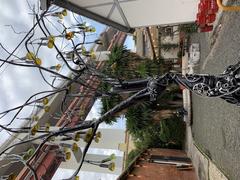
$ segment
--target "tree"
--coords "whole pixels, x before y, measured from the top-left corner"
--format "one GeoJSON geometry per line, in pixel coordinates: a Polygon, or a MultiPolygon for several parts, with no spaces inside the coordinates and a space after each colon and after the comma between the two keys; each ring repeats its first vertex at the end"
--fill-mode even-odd
{"type": "Polygon", "coordinates": [[[134,137],[138,137],[142,135],[143,131],[145,131],[146,127],[147,127],[152,124],[152,119],[151,112],[150,108],[149,108],[145,105],[139,104],[141,105],[136,105],[128,108],[127,112],[126,113],[126,117],[127,121],[126,122],[126,126],[128,130],[134,137]]]}
{"type": "MultiPolygon", "coordinates": [[[[119,94],[114,94],[110,96],[101,97],[102,104],[101,115],[105,114],[107,112],[122,101],[123,100],[119,94]]],[[[112,123],[117,121],[117,117],[115,115],[114,117],[110,117],[105,119],[105,122],[108,124],[112,124],[112,123]]],[[[105,92],[109,92],[110,90],[110,86],[108,84],[104,83],[102,83],[100,89],[102,86],[102,90],[105,92]]]]}

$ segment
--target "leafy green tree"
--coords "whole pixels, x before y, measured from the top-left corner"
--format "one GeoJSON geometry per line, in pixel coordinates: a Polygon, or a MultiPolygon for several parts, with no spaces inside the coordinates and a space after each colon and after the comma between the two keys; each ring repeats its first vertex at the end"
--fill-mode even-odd
{"type": "Polygon", "coordinates": [[[184,139],[185,133],[185,127],[184,123],[181,119],[174,116],[174,117],[161,121],[160,120],[160,124],[159,139],[163,142],[165,142],[166,147],[171,148],[181,148],[184,139]]]}
{"type": "Polygon", "coordinates": [[[173,118],[174,119],[169,119],[163,120],[158,124],[152,124],[146,127],[140,136],[135,136],[135,144],[136,148],[140,150],[144,150],[150,148],[168,148],[181,149],[184,139],[185,133],[185,129],[183,121],[173,118]]]}
{"type": "Polygon", "coordinates": [[[109,75],[110,76],[117,77],[123,79],[130,79],[141,78],[152,75],[156,74],[159,69],[158,61],[154,61],[149,59],[143,58],[139,56],[135,53],[131,52],[124,46],[114,46],[109,55],[108,58],[106,65],[103,71],[105,73],[109,75]],[[154,69],[155,73],[150,73],[154,69]]]}
{"type": "MultiPolygon", "coordinates": [[[[115,95],[107,96],[102,97],[101,100],[102,104],[101,115],[105,114],[107,112],[122,101],[123,100],[120,95],[116,94],[115,95]]],[[[110,90],[110,86],[106,83],[102,82],[100,86],[100,89],[104,92],[109,92],[110,90]]],[[[117,121],[117,117],[115,115],[114,117],[110,117],[105,119],[105,123],[109,124],[113,124],[112,123],[117,121]]]]}
{"type": "Polygon", "coordinates": [[[128,108],[126,115],[127,123],[126,121],[126,126],[128,130],[134,137],[138,137],[142,135],[143,131],[151,124],[152,124],[152,119],[151,112],[150,108],[146,105],[139,104],[128,108]]]}
{"type": "MultiPolygon", "coordinates": [[[[101,114],[102,115],[107,112],[122,101],[122,97],[121,99],[120,95],[113,95],[115,96],[107,97],[102,97],[101,99],[102,103],[102,107],[101,114]]],[[[112,124],[112,123],[117,121],[117,117],[115,115],[114,117],[110,117],[105,119],[105,122],[108,124],[112,124]]]]}
{"type": "MultiPolygon", "coordinates": [[[[181,148],[181,144],[183,139],[184,129],[181,125],[181,121],[177,119],[169,119],[162,120],[160,119],[157,123],[153,121],[154,110],[169,109],[175,109],[180,105],[175,106],[174,102],[182,99],[177,97],[177,95],[179,92],[179,88],[175,86],[174,87],[170,87],[168,91],[158,98],[157,105],[153,105],[141,103],[135,105],[128,108],[125,114],[126,119],[127,119],[126,123],[127,129],[134,139],[137,147],[138,151],[153,147],[160,147],[181,148]]],[[[104,73],[108,74],[111,77],[119,77],[122,79],[142,78],[154,75],[158,75],[161,73],[160,66],[163,63],[159,60],[154,60],[144,59],[139,57],[132,53],[123,46],[115,46],[110,53],[109,58],[104,69],[104,73]]],[[[103,108],[102,109],[102,115],[123,100],[122,96],[118,95],[109,95],[111,96],[102,97],[103,108]]],[[[116,121],[116,116],[106,119],[105,123],[111,124],[116,121]]],[[[106,84],[102,83],[102,90],[106,92],[110,92],[110,87],[106,84]]]]}

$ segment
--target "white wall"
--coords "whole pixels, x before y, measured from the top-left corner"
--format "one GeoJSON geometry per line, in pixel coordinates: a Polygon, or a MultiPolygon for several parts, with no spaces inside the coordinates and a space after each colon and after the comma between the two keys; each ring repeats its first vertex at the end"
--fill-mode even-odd
{"type": "Polygon", "coordinates": [[[70,2],[102,16],[107,17],[114,21],[126,26],[129,24],[132,27],[137,27],[155,25],[176,24],[183,23],[192,22],[196,20],[197,9],[197,5],[199,2],[199,0],[133,0],[125,2],[120,2],[123,0],[118,0],[121,8],[128,22],[128,24],[126,24],[121,16],[119,11],[117,7],[115,7],[112,13],[113,14],[109,13],[113,5],[113,0],[69,0],[70,2]]]}
{"type": "MultiPolygon", "coordinates": [[[[102,137],[99,142],[100,143],[97,143],[93,141],[91,145],[91,148],[110,149],[113,149],[118,150],[118,148],[119,144],[125,142],[125,130],[121,129],[104,129],[99,128],[98,131],[100,131],[102,135],[102,137]]],[[[85,146],[85,142],[81,141],[80,142],[80,146],[83,147],[85,146]]]]}
{"type": "MultiPolygon", "coordinates": [[[[112,161],[115,162],[116,167],[114,171],[111,171],[106,168],[103,168],[98,166],[92,165],[88,163],[84,163],[81,169],[81,171],[86,171],[102,173],[115,174],[119,174],[123,171],[122,170],[123,157],[119,156],[116,156],[116,159],[112,161]]],[[[61,163],[60,168],[65,169],[75,169],[79,166],[79,162],[78,164],[73,156],[70,160],[61,163]]],[[[85,159],[88,160],[93,160],[97,161],[98,160],[102,160],[110,156],[105,155],[93,154],[87,154],[85,159]]]]}

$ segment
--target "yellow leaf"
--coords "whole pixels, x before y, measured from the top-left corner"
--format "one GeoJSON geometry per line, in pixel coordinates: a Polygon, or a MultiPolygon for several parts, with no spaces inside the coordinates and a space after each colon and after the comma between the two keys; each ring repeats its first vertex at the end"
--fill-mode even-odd
{"type": "Polygon", "coordinates": [[[45,106],[44,109],[45,112],[49,112],[50,110],[50,106],[45,106]]]}
{"type": "Polygon", "coordinates": [[[48,38],[49,41],[55,42],[55,37],[52,35],[51,34],[48,38]]]}
{"type": "Polygon", "coordinates": [[[77,132],[74,137],[75,142],[76,141],[79,141],[80,139],[80,134],[81,133],[77,132]]]}
{"type": "Polygon", "coordinates": [[[87,54],[88,52],[84,50],[81,51],[83,52],[81,52],[83,56],[87,56],[87,54]]]}
{"type": "Polygon", "coordinates": [[[49,101],[47,97],[45,97],[42,101],[43,104],[46,105],[47,105],[49,101]]]}
{"type": "Polygon", "coordinates": [[[117,63],[116,62],[114,63],[110,66],[112,70],[115,70],[117,66],[117,63]]]}
{"type": "Polygon", "coordinates": [[[96,59],[96,57],[95,53],[93,49],[91,49],[90,52],[90,56],[92,59],[96,59]]]}
{"type": "Polygon", "coordinates": [[[95,27],[91,27],[93,28],[90,28],[90,32],[96,32],[96,28],[95,27]]]}
{"type": "Polygon", "coordinates": [[[36,65],[41,66],[42,62],[43,61],[39,58],[36,58],[34,61],[36,65]]]}
{"type": "Polygon", "coordinates": [[[101,138],[95,137],[94,140],[96,143],[99,143],[100,139],[101,138]]]}
{"type": "Polygon", "coordinates": [[[40,127],[38,123],[34,125],[31,130],[31,135],[35,136],[34,135],[36,134],[40,127]]]}
{"type": "Polygon", "coordinates": [[[36,58],[34,53],[32,52],[28,52],[26,55],[26,59],[29,60],[34,60],[36,58]]]}
{"type": "Polygon", "coordinates": [[[72,146],[72,150],[73,152],[77,152],[78,151],[78,147],[77,143],[73,143],[72,146]]]}
{"type": "Polygon", "coordinates": [[[114,153],[110,155],[110,159],[113,160],[117,159],[116,158],[116,155],[114,153]]]}
{"type": "Polygon", "coordinates": [[[88,143],[93,135],[93,129],[92,128],[88,129],[88,130],[85,135],[84,140],[84,141],[88,143]]]}
{"type": "Polygon", "coordinates": [[[67,16],[67,10],[65,8],[62,12],[63,17],[64,16],[67,16]]]}
{"type": "Polygon", "coordinates": [[[116,166],[114,162],[113,162],[108,165],[108,169],[111,171],[114,171],[116,166]]]}
{"type": "Polygon", "coordinates": [[[28,148],[27,154],[30,156],[32,156],[35,151],[35,149],[34,148],[30,148],[29,150],[28,148]]]}
{"type": "Polygon", "coordinates": [[[68,40],[71,40],[74,36],[74,32],[68,32],[65,34],[65,38],[68,40]]]}
{"type": "Polygon", "coordinates": [[[22,156],[24,161],[28,160],[30,157],[28,154],[25,154],[22,156]]]}
{"type": "Polygon", "coordinates": [[[59,71],[61,68],[62,67],[61,64],[57,64],[55,67],[56,71],[59,71]]]}
{"type": "Polygon", "coordinates": [[[94,27],[85,27],[84,31],[87,32],[96,32],[96,28],[94,27]]]}
{"type": "Polygon", "coordinates": [[[71,158],[71,152],[66,152],[65,155],[66,160],[70,160],[71,158]]]}
{"type": "Polygon", "coordinates": [[[54,47],[54,43],[52,41],[48,41],[47,46],[48,48],[52,49],[54,47]]]}
{"type": "Polygon", "coordinates": [[[96,133],[96,137],[101,138],[102,136],[101,132],[100,131],[96,133]]]}

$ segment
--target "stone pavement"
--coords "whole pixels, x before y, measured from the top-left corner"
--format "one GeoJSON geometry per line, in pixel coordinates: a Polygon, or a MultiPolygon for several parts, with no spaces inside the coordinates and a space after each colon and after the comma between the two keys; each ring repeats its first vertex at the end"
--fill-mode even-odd
{"type": "MultiPolygon", "coordinates": [[[[192,119],[191,98],[191,94],[188,89],[184,89],[183,92],[183,101],[184,107],[189,113],[188,115],[184,117],[184,121],[186,122],[186,133],[185,150],[190,158],[192,159],[193,165],[195,167],[196,173],[199,179],[202,180],[226,180],[228,179],[224,174],[222,170],[218,168],[214,162],[210,159],[208,155],[204,153],[201,149],[203,148],[196,144],[193,138],[191,123],[192,119]]],[[[212,47],[218,37],[219,31],[221,30],[222,22],[222,13],[221,9],[217,15],[217,18],[214,24],[214,30],[210,33],[206,33],[207,39],[209,39],[209,44],[206,46],[212,47]]],[[[182,65],[182,69],[184,75],[188,72],[188,57],[187,54],[184,58],[183,56],[182,65]]],[[[232,3],[228,0],[223,0],[223,5],[230,4],[232,3]]],[[[202,65],[204,68],[207,63],[206,63],[202,65]]],[[[210,50],[209,54],[213,54],[211,52],[211,47],[210,50]]]]}
{"type": "MultiPolygon", "coordinates": [[[[188,112],[188,116],[187,114],[184,118],[185,123],[186,121],[186,133],[185,150],[190,158],[192,159],[193,165],[196,171],[197,177],[201,180],[227,180],[227,178],[216,166],[208,157],[208,156],[203,153],[197,145],[196,145],[192,136],[191,121],[192,114],[191,105],[191,94],[189,90],[185,89],[183,91],[183,103],[184,107],[188,112]]],[[[188,72],[188,59],[187,55],[185,55],[182,60],[182,73],[185,74],[188,72]]]]}

